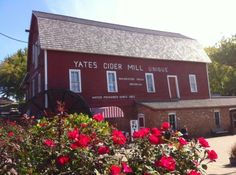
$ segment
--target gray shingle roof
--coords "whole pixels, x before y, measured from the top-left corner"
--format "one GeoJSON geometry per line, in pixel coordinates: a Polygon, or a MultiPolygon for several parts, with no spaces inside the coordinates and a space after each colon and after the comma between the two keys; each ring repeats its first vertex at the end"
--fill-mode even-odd
{"type": "Polygon", "coordinates": [[[166,32],[160,31],[137,28],[94,21],[59,15],[34,11],[33,14],[37,19],[39,31],[39,40],[42,49],[57,50],[90,53],[133,57],[155,59],[186,61],[203,62],[209,63],[210,60],[199,43],[195,40],[177,33],[166,32]]]}
{"type": "Polygon", "coordinates": [[[139,104],[146,106],[153,109],[178,109],[195,108],[199,108],[218,107],[236,107],[236,97],[223,97],[221,98],[202,99],[194,100],[184,100],[169,102],[139,102],[139,104]]]}

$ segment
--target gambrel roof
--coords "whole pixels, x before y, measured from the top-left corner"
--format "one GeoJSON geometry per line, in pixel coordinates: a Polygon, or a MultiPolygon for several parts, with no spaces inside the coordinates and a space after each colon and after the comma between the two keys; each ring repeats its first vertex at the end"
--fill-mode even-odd
{"type": "Polygon", "coordinates": [[[132,27],[125,26],[94,21],[59,15],[35,11],[33,11],[33,15],[36,17],[37,21],[39,36],[39,40],[41,48],[44,49],[77,52],[121,56],[139,58],[185,61],[200,62],[208,63],[211,62],[209,58],[199,43],[193,39],[177,33],[166,32],[132,27]]]}

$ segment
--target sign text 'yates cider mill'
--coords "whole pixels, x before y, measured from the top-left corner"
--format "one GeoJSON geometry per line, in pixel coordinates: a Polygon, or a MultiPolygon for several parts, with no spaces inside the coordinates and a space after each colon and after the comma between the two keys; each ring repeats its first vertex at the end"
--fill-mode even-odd
{"type": "MultiPolygon", "coordinates": [[[[125,69],[129,71],[144,71],[142,65],[129,64],[125,65],[120,63],[110,63],[104,62],[101,67],[106,70],[123,70],[125,69]]],[[[98,63],[95,61],[73,61],[74,63],[75,68],[90,69],[95,69],[99,68],[98,63]]],[[[149,66],[148,69],[149,72],[168,72],[168,68],[166,67],[161,67],[149,66]]]]}

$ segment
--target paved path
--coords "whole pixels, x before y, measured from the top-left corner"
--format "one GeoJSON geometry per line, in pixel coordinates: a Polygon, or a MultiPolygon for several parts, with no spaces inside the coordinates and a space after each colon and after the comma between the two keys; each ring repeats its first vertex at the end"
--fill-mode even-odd
{"type": "Polygon", "coordinates": [[[217,152],[219,159],[218,157],[217,161],[208,165],[208,169],[207,171],[208,175],[236,175],[236,167],[231,167],[229,164],[229,155],[231,147],[236,143],[236,135],[232,135],[234,136],[230,136],[216,137],[207,139],[211,147],[211,149],[215,150],[217,152]]]}

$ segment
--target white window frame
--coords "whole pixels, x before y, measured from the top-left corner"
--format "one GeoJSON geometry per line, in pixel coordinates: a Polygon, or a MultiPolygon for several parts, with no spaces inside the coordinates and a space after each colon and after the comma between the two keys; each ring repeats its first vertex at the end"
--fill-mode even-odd
{"type": "Polygon", "coordinates": [[[42,92],[41,91],[41,75],[42,74],[38,73],[38,93],[42,92]]]}
{"type": "Polygon", "coordinates": [[[171,99],[173,95],[172,93],[171,95],[171,90],[169,78],[175,78],[176,90],[177,94],[177,98],[180,98],[180,93],[179,88],[178,79],[177,75],[167,75],[167,80],[169,95],[171,99]]]}
{"type": "Polygon", "coordinates": [[[138,120],[139,130],[141,128],[145,128],[145,115],[142,113],[138,113],[138,120]],[[140,126],[140,119],[143,119],[143,126],[140,126]]]}
{"type": "Polygon", "coordinates": [[[115,93],[118,92],[117,78],[116,71],[106,71],[107,85],[107,91],[111,93],[115,93]],[[116,84],[112,85],[116,88],[114,90],[110,89],[110,86],[109,86],[112,82],[109,82],[109,74],[114,74],[115,81],[114,82],[116,84]]]}
{"type": "Polygon", "coordinates": [[[33,60],[34,68],[36,69],[38,66],[38,58],[40,53],[40,49],[38,40],[33,44],[33,49],[32,50],[33,54],[32,52],[33,60]]]}
{"type": "Polygon", "coordinates": [[[221,115],[220,110],[214,110],[214,119],[216,127],[219,128],[221,127],[221,115]],[[219,125],[216,124],[216,113],[220,114],[219,115],[219,125]]]}
{"type": "MultiPolygon", "coordinates": [[[[177,131],[177,122],[176,113],[172,112],[173,113],[168,113],[168,121],[171,125],[170,118],[171,117],[169,116],[174,115],[175,126],[174,126],[177,131]]],[[[172,127],[172,129],[173,129],[173,128],[172,127]]]]}
{"type": "Polygon", "coordinates": [[[194,93],[198,92],[197,83],[196,79],[196,75],[194,74],[189,74],[189,78],[190,90],[193,94],[194,93]]]}
{"type": "Polygon", "coordinates": [[[146,87],[148,93],[155,93],[156,92],[155,88],[154,77],[153,73],[145,73],[146,87]],[[148,76],[151,76],[151,83],[153,84],[151,84],[153,87],[152,86],[153,90],[154,91],[150,91],[149,88],[148,80],[148,76]]]}
{"type": "Polygon", "coordinates": [[[81,79],[81,71],[78,69],[69,69],[69,80],[70,90],[76,93],[81,93],[82,92],[81,79]],[[79,90],[77,91],[72,89],[73,85],[72,87],[72,83],[71,80],[72,82],[71,76],[72,72],[77,72],[79,76],[79,80],[78,84],[79,86],[79,90]]]}

